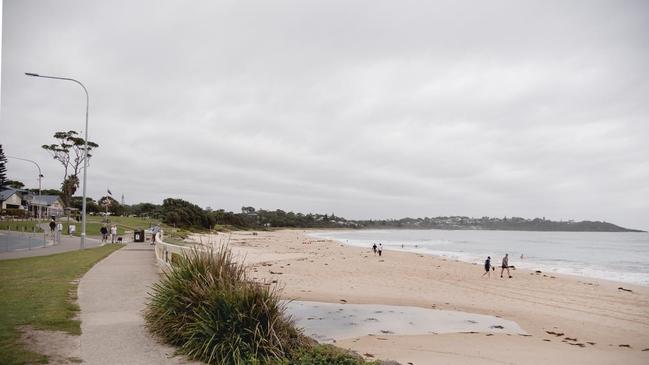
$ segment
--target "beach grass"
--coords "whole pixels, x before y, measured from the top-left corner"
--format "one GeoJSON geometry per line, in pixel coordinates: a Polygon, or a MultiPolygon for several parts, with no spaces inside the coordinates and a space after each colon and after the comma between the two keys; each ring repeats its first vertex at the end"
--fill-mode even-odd
{"type": "Polygon", "coordinates": [[[154,334],[171,344],[179,347],[180,352],[194,359],[216,364],[260,363],[267,364],[280,360],[286,351],[296,346],[300,338],[298,332],[284,316],[278,294],[273,290],[245,280],[245,267],[234,262],[230,250],[221,250],[212,254],[195,251],[179,258],[171,271],[167,272],[159,283],[155,284],[152,289],[153,295],[145,313],[145,318],[149,328],[154,334]]]}
{"type": "Polygon", "coordinates": [[[76,335],[80,335],[80,321],[73,319],[79,308],[73,301],[76,297],[76,281],[97,262],[123,246],[121,245],[106,245],[101,247],[45,256],[8,260],[0,260],[0,318],[0,363],[8,365],[21,364],[44,363],[48,360],[45,355],[29,351],[19,342],[19,326],[32,326],[38,329],[63,331],[76,335]]]}
{"type": "Polygon", "coordinates": [[[333,350],[314,345],[313,341],[302,334],[284,312],[285,308],[277,288],[247,280],[245,267],[235,261],[229,248],[225,247],[213,252],[192,251],[175,259],[173,269],[165,273],[160,282],[153,286],[150,300],[145,311],[145,320],[150,331],[164,342],[178,347],[181,354],[211,364],[271,364],[282,365],[305,364],[343,364],[348,365],[365,364],[363,360],[339,350],[333,350]]]}

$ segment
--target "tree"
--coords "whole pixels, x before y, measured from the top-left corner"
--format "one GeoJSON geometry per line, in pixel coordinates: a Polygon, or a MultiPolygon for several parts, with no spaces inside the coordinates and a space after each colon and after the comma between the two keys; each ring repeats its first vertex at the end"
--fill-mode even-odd
{"type": "Polygon", "coordinates": [[[6,165],[7,159],[5,155],[1,143],[0,145],[0,189],[4,188],[5,187],[7,182],[6,175],[6,165]]]}
{"type": "Polygon", "coordinates": [[[72,196],[76,191],[79,185],[79,180],[77,175],[72,175],[63,180],[62,186],[62,192],[61,199],[63,200],[66,207],[70,206],[72,196]]]}
{"type": "Polygon", "coordinates": [[[164,200],[161,208],[163,217],[163,222],[167,224],[182,228],[197,227],[211,229],[215,223],[215,219],[212,214],[208,214],[203,209],[196,205],[181,199],[176,199],[168,198],[164,200]]]}
{"type": "MultiPolygon", "coordinates": [[[[97,213],[102,211],[102,210],[99,206],[95,200],[89,197],[86,197],[86,209],[88,213],[97,213]]],[[[70,206],[77,209],[82,210],[82,207],[83,197],[79,196],[75,196],[73,197],[72,197],[70,202],[70,206]]]]}
{"type": "MultiPolygon", "coordinates": [[[[79,186],[79,180],[78,176],[82,167],[86,161],[85,150],[85,139],[79,137],[79,133],[73,130],[65,132],[61,131],[54,133],[54,138],[58,140],[56,144],[44,145],[41,147],[46,150],[57,160],[62,164],[64,171],[62,186],[62,193],[61,197],[66,207],[70,206],[71,197],[75,193],[79,186]]],[[[88,161],[91,157],[90,151],[100,146],[95,143],[88,140],[88,151],[87,155],[88,161]]]]}
{"type": "Polygon", "coordinates": [[[245,207],[245,206],[241,208],[241,212],[244,214],[254,214],[255,212],[255,208],[253,207],[245,207]]]}
{"type": "Polygon", "coordinates": [[[113,198],[109,196],[104,196],[99,199],[98,203],[100,207],[101,211],[105,211],[106,209],[113,215],[123,215],[125,210],[124,206],[121,205],[118,201],[113,198]]]}
{"type": "Polygon", "coordinates": [[[26,186],[22,182],[14,180],[5,180],[4,186],[11,187],[15,189],[22,189],[26,186]]]}
{"type": "Polygon", "coordinates": [[[156,204],[148,203],[141,203],[130,206],[130,214],[133,214],[137,216],[146,216],[156,218],[160,216],[161,212],[161,206],[156,204]]]}
{"type": "MultiPolygon", "coordinates": [[[[62,196],[62,192],[60,190],[56,189],[42,189],[41,192],[42,195],[56,195],[60,197],[62,196]]],[[[36,189],[29,189],[29,191],[35,194],[38,194],[40,190],[36,189]]]]}

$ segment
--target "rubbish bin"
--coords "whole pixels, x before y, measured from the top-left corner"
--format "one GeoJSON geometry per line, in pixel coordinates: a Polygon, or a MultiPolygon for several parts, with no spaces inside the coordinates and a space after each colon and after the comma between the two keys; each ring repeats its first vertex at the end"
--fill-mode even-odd
{"type": "Polygon", "coordinates": [[[135,229],[134,232],[134,242],[144,242],[145,238],[143,229],[135,229]]]}
{"type": "Polygon", "coordinates": [[[69,235],[73,235],[76,231],[76,226],[72,224],[68,225],[68,233],[69,235]]]}

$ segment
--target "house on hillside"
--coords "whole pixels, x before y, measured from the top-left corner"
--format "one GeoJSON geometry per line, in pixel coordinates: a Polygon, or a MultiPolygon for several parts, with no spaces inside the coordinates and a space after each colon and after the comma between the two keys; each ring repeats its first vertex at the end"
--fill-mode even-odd
{"type": "Polygon", "coordinates": [[[56,217],[64,215],[64,206],[62,201],[58,195],[38,195],[30,194],[25,197],[25,205],[29,211],[31,216],[36,217],[47,217],[56,216],[56,217]]]}
{"type": "Polygon", "coordinates": [[[7,187],[0,191],[0,208],[4,214],[23,217],[27,216],[36,217],[40,217],[63,216],[65,211],[62,200],[56,195],[44,195],[38,196],[26,190],[16,189],[7,187]],[[13,209],[21,210],[22,212],[13,211],[13,213],[6,212],[13,209]]]}
{"type": "Polygon", "coordinates": [[[19,209],[23,208],[22,201],[23,200],[21,192],[15,189],[11,188],[5,188],[2,190],[0,190],[0,202],[1,206],[0,207],[2,210],[11,209],[19,209]]]}

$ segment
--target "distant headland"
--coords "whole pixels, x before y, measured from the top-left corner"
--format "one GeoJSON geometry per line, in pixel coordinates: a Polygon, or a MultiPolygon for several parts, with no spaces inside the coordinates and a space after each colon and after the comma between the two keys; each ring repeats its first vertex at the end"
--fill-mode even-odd
{"type": "Polygon", "coordinates": [[[601,221],[554,221],[543,218],[528,219],[519,217],[503,218],[495,218],[489,217],[475,218],[463,216],[443,216],[445,217],[423,218],[404,218],[396,220],[372,220],[352,221],[361,228],[371,228],[375,229],[386,228],[423,229],[468,230],[505,230],[528,231],[552,231],[575,232],[643,232],[645,231],[626,228],[607,222],[601,221]]]}

